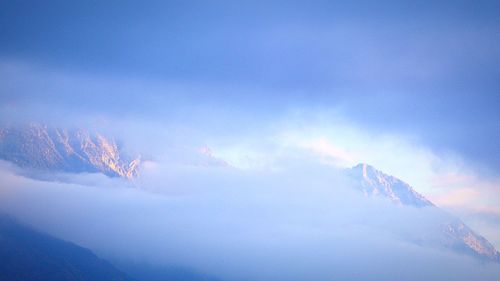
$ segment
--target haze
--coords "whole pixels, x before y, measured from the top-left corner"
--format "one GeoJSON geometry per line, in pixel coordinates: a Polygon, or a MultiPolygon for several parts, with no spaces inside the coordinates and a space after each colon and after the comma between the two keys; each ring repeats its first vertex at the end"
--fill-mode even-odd
{"type": "Polygon", "coordinates": [[[359,163],[366,163],[403,180],[437,206],[460,219],[500,250],[500,83],[500,4],[496,1],[312,1],[122,1],[115,3],[96,1],[2,1],[0,11],[0,127],[37,123],[59,128],[81,128],[115,138],[127,154],[141,156],[140,176],[131,181],[92,173],[33,173],[6,161],[0,161],[0,211],[53,236],[81,245],[117,265],[148,264],[161,267],[176,266],[196,270],[223,280],[497,280],[500,275],[500,264],[482,261],[439,247],[411,242],[429,234],[421,230],[439,223],[441,212],[393,204],[385,199],[362,196],[343,172],[359,163]]]}

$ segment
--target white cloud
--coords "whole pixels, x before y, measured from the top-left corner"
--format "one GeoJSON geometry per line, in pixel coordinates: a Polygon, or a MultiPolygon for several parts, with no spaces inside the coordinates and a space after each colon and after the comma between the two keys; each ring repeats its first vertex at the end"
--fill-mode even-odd
{"type": "Polygon", "coordinates": [[[309,162],[291,163],[285,158],[281,170],[242,170],[159,162],[144,174],[140,182],[142,189],[123,187],[121,180],[79,175],[74,182],[50,182],[33,180],[17,175],[2,164],[1,171],[0,202],[1,210],[54,235],[90,248],[105,257],[144,261],[156,264],[172,264],[190,267],[230,280],[298,280],[365,279],[377,276],[385,280],[398,280],[405,275],[407,279],[458,280],[494,280],[500,273],[500,266],[482,263],[438,248],[418,246],[408,242],[413,234],[417,236],[429,226],[439,222],[439,214],[431,210],[409,208],[393,205],[389,201],[366,198],[349,187],[349,182],[333,167],[309,162]],[[82,177],[94,177],[90,186],[82,177]]]}
{"type": "MultiPolygon", "coordinates": [[[[485,268],[449,254],[421,249],[403,242],[387,254],[387,260],[379,258],[395,240],[379,228],[389,213],[386,205],[356,204],[347,188],[339,188],[334,168],[323,163],[344,167],[361,162],[366,162],[409,183],[420,192],[468,220],[472,210],[490,211],[499,205],[498,180],[485,180],[456,155],[435,153],[413,136],[367,131],[353,124],[331,109],[302,108],[287,114],[262,118],[235,114],[235,109],[219,107],[208,109],[207,102],[189,106],[176,100],[180,93],[191,94],[200,90],[153,81],[100,78],[49,72],[2,63],[0,70],[11,84],[3,84],[2,89],[10,94],[2,100],[1,116],[25,119],[51,115],[54,123],[91,125],[115,133],[133,149],[146,154],[143,175],[136,183],[145,190],[121,188],[124,183],[97,175],[58,175],[58,183],[33,180],[18,176],[2,168],[1,207],[46,230],[108,255],[126,255],[137,258],[172,263],[185,263],[229,277],[253,277],[257,280],[273,278],[290,280],[294,276],[304,276],[320,272],[319,279],[335,274],[332,259],[341,267],[349,267],[358,262],[368,271],[376,272],[378,266],[389,267],[391,259],[418,263],[404,273],[422,273],[415,268],[430,266],[428,260],[449,266],[450,270],[443,279],[468,276],[465,267],[475,274],[487,274],[485,268]],[[193,166],[192,162],[209,163],[193,151],[204,144],[211,148],[213,156],[226,162],[233,168],[193,166]],[[464,271],[455,272],[451,261],[464,262],[464,271]],[[145,108],[156,111],[127,116],[128,112],[145,108]],[[117,98],[110,91],[122,94],[119,105],[108,108],[117,98]],[[364,252],[368,246],[371,251],[365,256],[356,255],[356,251],[364,252]],[[74,103],[81,103],[86,108],[75,110],[74,103]],[[94,94],[86,100],[87,92],[94,94]]],[[[487,238],[500,237],[499,222],[483,219],[476,229],[480,233],[488,233],[487,238]]],[[[420,279],[441,273],[437,269],[420,279]]],[[[396,278],[387,270],[385,279],[396,278]]]]}

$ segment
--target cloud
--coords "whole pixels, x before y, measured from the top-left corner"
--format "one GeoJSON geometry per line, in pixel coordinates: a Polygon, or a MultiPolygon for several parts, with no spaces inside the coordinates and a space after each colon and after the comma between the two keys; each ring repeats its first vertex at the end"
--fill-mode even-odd
{"type": "Polygon", "coordinates": [[[163,265],[177,265],[189,267],[229,280],[330,280],[334,278],[357,280],[365,280],[374,276],[386,280],[400,280],[402,275],[415,280],[427,279],[438,280],[468,280],[472,279],[493,280],[500,274],[500,266],[488,263],[484,264],[431,245],[419,246],[409,241],[424,234],[427,229],[440,222],[442,214],[433,210],[409,208],[393,205],[388,201],[364,197],[350,186],[350,181],[342,176],[336,168],[306,161],[297,164],[283,158],[282,169],[273,171],[265,170],[241,170],[223,167],[211,167],[163,161],[146,170],[138,183],[140,188],[124,187],[122,181],[91,175],[78,175],[73,182],[69,174],[66,182],[50,182],[31,179],[18,175],[2,162],[1,171],[0,202],[1,210],[54,235],[92,249],[102,257],[163,265]],[[83,179],[90,176],[92,185],[83,179]]]}
{"type": "MultiPolygon", "coordinates": [[[[471,217],[478,213],[494,215],[498,215],[498,210],[500,191],[500,180],[496,178],[482,178],[469,169],[465,166],[455,166],[449,165],[447,171],[438,171],[435,175],[430,178],[429,184],[435,191],[429,194],[429,199],[439,205],[462,215],[466,218],[471,217]]],[[[499,222],[491,221],[495,224],[499,224],[499,222]]]]}
{"type": "Polygon", "coordinates": [[[334,145],[324,138],[318,138],[320,139],[312,140],[304,144],[304,148],[309,149],[321,156],[326,158],[333,162],[335,165],[351,167],[355,165],[354,157],[348,152],[341,148],[334,145]]]}
{"type": "MultiPolygon", "coordinates": [[[[57,3],[50,1],[30,9],[8,2],[0,4],[4,21],[10,23],[0,30],[4,43],[0,45],[0,123],[44,122],[61,126],[80,126],[105,131],[126,141],[127,148],[144,155],[146,164],[138,184],[143,189],[121,188],[125,183],[95,175],[56,175],[57,183],[30,179],[11,173],[9,168],[2,168],[2,206],[47,230],[106,253],[125,254],[165,262],[184,262],[234,277],[239,270],[258,279],[291,279],[317,272],[328,273],[360,262],[368,272],[387,267],[389,262],[377,257],[393,243],[375,222],[369,229],[341,228],[342,217],[333,213],[334,222],[322,218],[333,202],[348,219],[372,220],[368,213],[391,214],[387,206],[352,206],[348,188],[341,190],[346,203],[326,191],[342,180],[333,176],[335,167],[318,165],[317,158],[336,167],[365,161],[412,184],[416,190],[474,223],[473,212],[494,215],[499,202],[499,162],[498,60],[498,5],[490,1],[460,3],[425,1],[417,3],[345,3],[326,1],[310,3],[290,2],[285,6],[278,2],[234,4],[229,1],[191,5],[159,2],[141,6],[129,1],[115,8],[107,4],[57,3]],[[214,154],[201,156],[192,151],[207,145],[214,154]],[[374,250],[364,258],[354,254],[365,246],[374,250]],[[321,237],[324,227],[339,236],[321,237]],[[382,237],[374,242],[364,240],[365,236],[382,237]],[[217,246],[224,246],[219,257],[214,257],[217,246]],[[230,167],[211,167],[215,163],[228,163],[230,167]],[[322,248],[315,240],[335,246],[322,248]],[[109,240],[108,232],[123,239],[109,240]],[[331,259],[340,266],[331,268],[331,259]],[[233,236],[220,230],[235,231],[233,236]],[[320,251],[319,258],[310,249],[320,251]]],[[[471,277],[465,269],[478,267],[439,251],[430,257],[428,250],[403,243],[387,256],[421,266],[435,275],[427,261],[465,263],[459,272],[450,266],[446,277],[471,277]]],[[[477,229],[488,230],[488,237],[500,237],[495,220],[482,217],[477,229]]],[[[411,276],[423,277],[408,269],[411,276]]],[[[346,271],[345,279],[355,278],[346,271]]]]}
{"type": "Polygon", "coordinates": [[[443,195],[433,196],[430,199],[436,204],[443,207],[452,206],[462,206],[471,201],[473,201],[480,195],[480,191],[470,188],[464,188],[460,189],[455,189],[443,195]]]}
{"type": "MultiPolygon", "coordinates": [[[[454,213],[461,213],[450,208],[455,206],[464,210],[498,205],[498,179],[478,173],[475,166],[455,153],[435,151],[420,137],[410,132],[404,134],[366,130],[364,126],[353,122],[340,106],[325,106],[313,107],[309,105],[275,108],[272,104],[259,115],[251,105],[244,106],[230,102],[226,104],[221,102],[229,89],[214,84],[213,88],[174,81],[135,77],[131,79],[118,75],[112,76],[70,72],[28,63],[23,64],[18,61],[4,62],[0,66],[0,71],[7,83],[1,84],[7,94],[2,96],[0,112],[3,122],[44,121],[57,126],[90,128],[102,131],[123,141],[132,154],[141,154],[153,170],[154,161],[180,162],[189,165],[196,162],[201,166],[216,162],[225,163],[237,169],[278,171],[296,163],[303,164],[316,161],[319,156],[325,163],[346,167],[362,162],[368,163],[411,184],[415,189],[439,205],[448,207],[454,213]],[[205,146],[209,147],[214,157],[201,157],[195,149],[205,146]],[[470,197],[460,189],[466,189],[474,198],[470,197]],[[272,113],[266,112],[270,107],[276,110],[272,113]],[[201,93],[216,92],[215,96],[201,93]]],[[[252,90],[244,89],[249,96],[252,90]]],[[[243,88],[233,88],[237,92],[243,88]]]]}

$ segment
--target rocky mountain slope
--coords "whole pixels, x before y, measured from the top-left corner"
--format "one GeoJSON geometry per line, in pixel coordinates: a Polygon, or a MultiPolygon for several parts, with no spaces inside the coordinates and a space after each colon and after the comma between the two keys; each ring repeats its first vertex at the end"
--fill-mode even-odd
{"type": "Polygon", "coordinates": [[[94,173],[102,173],[109,176],[125,177],[130,179],[136,176],[140,162],[140,158],[131,158],[125,155],[115,141],[97,133],[92,133],[86,130],[70,130],[54,128],[39,124],[30,124],[25,126],[15,127],[5,127],[0,129],[0,159],[12,162],[21,167],[45,171],[51,171],[79,173],[85,172],[94,173]]]}
{"type": "Polygon", "coordinates": [[[385,174],[369,165],[365,164],[359,164],[352,168],[351,174],[356,178],[358,178],[359,188],[366,196],[381,196],[389,198],[394,203],[402,205],[409,205],[417,207],[433,206],[433,204],[423,196],[415,191],[410,185],[392,176],[385,174]]]}
{"type": "MultiPolygon", "coordinates": [[[[423,244],[431,244],[435,246],[440,246],[470,255],[493,261],[500,261],[500,254],[488,240],[476,233],[466,225],[459,219],[443,211],[433,204],[423,196],[415,191],[410,185],[404,182],[399,179],[384,173],[367,164],[359,164],[351,169],[349,173],[351,177],[356,182],[355,186],[367,196],[387,198],[395,204],[420,208],[431,208],[439,217],[437,223],[428,225],[425,235],[415,235],[413,238],[415,242],[423,244]]],[[[412,234],[407,233],[404,235],[411,236],[412,234]]]]}
{"type": "Polygon", "coordinates": [[[5,280],[14,281],[18,280],[27,281],[77,281],[130,281],[134,280],[115,268],[109,263],[97,257],[89,250],[70,243],[38,232],[26,226],[20,224],[8,217],[0,215],[0,280],[5,280]]]}

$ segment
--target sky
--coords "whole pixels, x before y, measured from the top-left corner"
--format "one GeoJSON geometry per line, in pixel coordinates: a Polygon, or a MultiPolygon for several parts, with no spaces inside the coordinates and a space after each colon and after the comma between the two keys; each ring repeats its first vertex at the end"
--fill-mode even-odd
{"type": "Polygon", "coordinates": [[[65,107],[82,109],[83,113],[130,114],[141,116],[153,113],[160,117],[172,107],[188,104],[202,106],[214,104],[238,110],[245,115],[259,115],[260,119],[270,118],[290,108],[323,108],[337,111],[368,131],[418,135],[425,144],[438,151],[449,150],[456,151],[474,164],[495,174],[500,166],[498,140],[500,136],[498,107],[500,86],[497,78],[500,72],[499,19],[500,4],[495,1],[353,1],[346,5],[343,1],[209,1],[164,1],[105,3],[98,1],[2,1],[0,16],[0,57],[4,71],[22,81],[27,78],[9,68],[19,64],[44,72],[132,80],[150,79],[178,88],[167,91],[140,90],[145,85],[136,85],[135,92],[127,94],[128,88],[105,89],[106,93],[89,89],[63,89],[70,92],[45,92],[41,89],[17,89],[28,86],[3,74],[2,104],[17,103],[23,105],[36,102],[58,103],[65,107]]]}
{"type": "Polygon", "coordinates": [[[239,169],[253,171],[269,170],[278,171],[283,168],[282,159],[301,159],[304,154],[334,167],[349,167],[361,162],[366,162],[409,183],[433,202],[458,216],[500,248],[500,95],[500,3],[495,1],[300,1],[59,1],[0,1],[0,119],[2,123],[43,122],[64,126],[86,126],[109,132],[124,140],[130,148],[152,159],[170,157],[187,161],[185,147],[208,147],[213,155],[239,169]]]}

